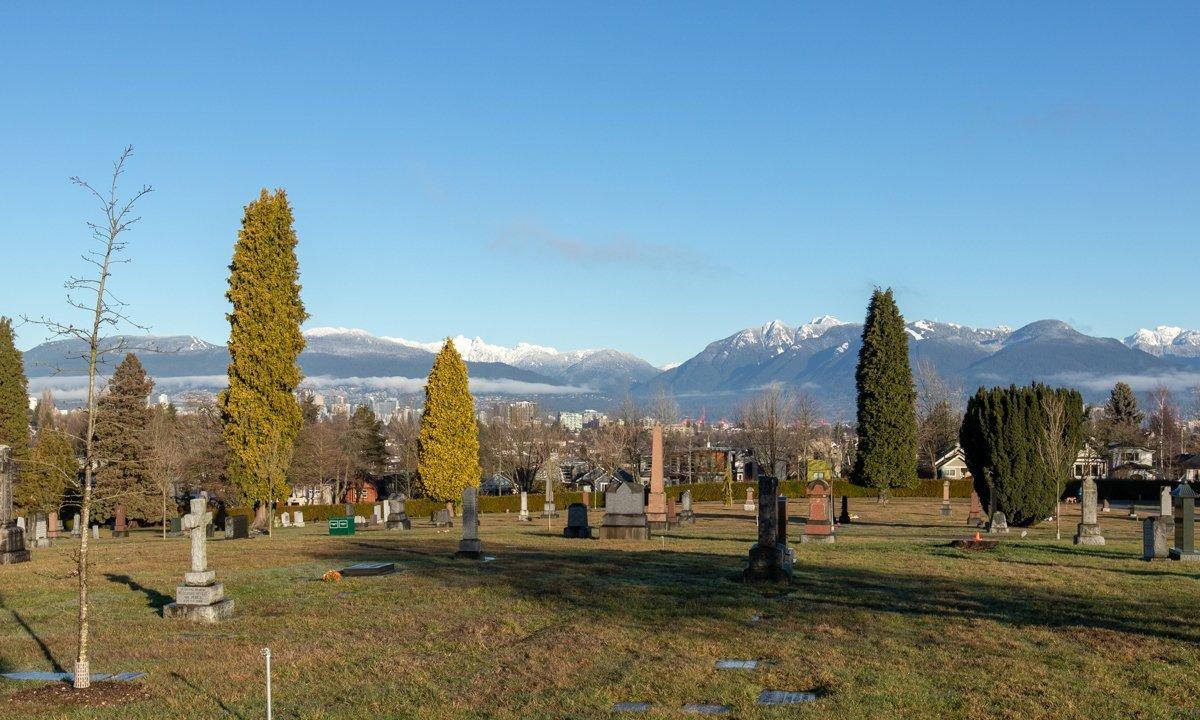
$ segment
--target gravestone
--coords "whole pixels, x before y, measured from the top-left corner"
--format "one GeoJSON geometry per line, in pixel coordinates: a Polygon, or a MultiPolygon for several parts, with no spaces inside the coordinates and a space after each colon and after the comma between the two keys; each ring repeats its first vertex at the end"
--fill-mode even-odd
{"type": "Polygon", "coordinates": [[[834,543],[833,524],[830,509],[830,494],[831,486],[826,480],[819,478],[805,485],[809,503],[809,514],[801,539],[801,543],[834,543]]]}
{"type": "Polygon", "coordinates": [[[943,480],[942,501],[940,512],[943,517],[949,517],[951,514],[950,489],[950,480],[943,480]]]}
{"type": "Polygon", "coordinates": [[[543,512],[540,517],[544,519],[559,517],[556,507],[554,494],[557,485],[562,482],[563,476],[556,457],[552,454],[541,466],[536,473],[535,481],[544,486],[544,497],[543,512]]]}
{"type": "Polygon", "coordinates": [[[1181,482],[1172,493],[1174,516],[1174,545],[1169,551],[1169,557],[1174,560],[1195,561],[1200,559],[1200,553],[1196,552],[1194,540],[1195,500],[1197,495],[1187,482],[1181,482]]]}
{"type": "Polygon", "coordinates": [[[280,516],[280,522],[283,527],[292,527],[291,516],[289,512],[283,512],[280,516]]]}
{"type": "Polygon", "coordinates": [[[46,548],[51,546],[51,542],[48,532],[48,522],[45,515],[39,513],[36,517],[35,522],[35,526],[33,548],[46,548]]]}
{"type": "Polygon", "coordinates": [[[221,583],[216,582],[215,572],[207,567],[206,537],[205,528],[211,522],[212,514],[207,509],[207,500],[203,498],[191,499],[190,512],[182,518],[182,528],[189,534],[191,541],[191,570],[184,575],[184,584],[176,588],[175,602],[165,605],[163,612],[164,618],[184,618],[197,622],[212,623],[230,617],[233,611],[233,600],[224,597],[224,589],[221,583]]]}
{"type": "Polygon", "coordinates": [[[1164,516],[1148,517],[1143,520],[1143,560],[1165,559],[1169,557],[1171,534],[1173,527],[1173,519],[1171,515],[1164,516]]]}
{"type": "Polygon", "coordinates": [[[991,534],[1000,533],[1006,533],[1009,531],[1005,514],[1000,511],[994,512],[990,521],[987,525],[986,531],[991,534]]]}
{"type": "Polygon", "coordinates": [[[482,559],[482,544],[478,534],[477,489],[471,485],[463,489],[462,500],[462,522],[463,536],[460,541],[458,550],[455,554],[455,558],[482,559]]]}
{"type": "Polygon", "coordinates": [[[610,484],[606,489],[605,500],[605,513],[600,528],[600,537],[604,539],[622,539],[649,540],[649,527],[645,511],[645,504],[643,486],[639,483],[630,481],[610,484]]]}
{"type": "Polygon", "coordinates": [[[758,477],[759,496],[758,501],[758,541],[749,551],[748,564],[742,575],[746,582],[783,581],[791,580],[792,572],[792,554],[789,548],[779,543],[779,520],[778,481],[774,476],[764,475],[758,477]]]}
{"type": "Polygon", "coordinates": [[[449,509],[443,507],[431,512],[430,521],[433,526],[439,528],[448,528],[453,526],[453,521],[450,515],[449,509]]]}
{"type": "Polygon", "coordinates": [[[294,512],[294,518],[293,522],[295,526],[301,528],[305,527],[303,512],[298,510],[294,512]]]}
{"type": "Polygon", "coordinates": [[[520,505],[519,520],[527,522],[532,520],[531,519],[528,507],[528,491],[520,491],[520,505]]]}
{"type": "Polygon", "coordinates": [[[663,433],[661,425],[656,423],[652,429],[651,468],[651,476],[646,508],[646,515],[649,525],[652,530],[668,529],[671,525],[667,515],[667,501],[664,484],[663,433]]]}
{"type": "Polygon", "coordinates": [[[982,523],[982,514],[983,512],[979,494],[973,490],[970,497],[970,504],[967,522],[969,526],[973,524],[977,526],[982,523]]]}
{"type": "Polygon", "coordinates": [[[249,517],[241,514],[228,514],[225,519],[224,536],[226,540],[235,539],[248,539],[250,526],[249,517]]]}
{"type": "Polygon", "coordinates": [[[567,523],[563,530],[564,537],[586,539],[591,538],[592,534],[588,516],[588,506],[583,503],[571,503],[567,509],[567,523]]]}
{"type": "Polygon", "coordinates": [[[381,524],[383,521],[383,510],[381,509],[381,505],[372,505],[372,524],[381,524]]]}
{"type": "Polygon", "coordinates": [[[26,545],[24,523],[14,520],[12,506],[14,464],[11,459],[11,452],[9,446],[0,446],[0,565],[15,564],[29,561],[32,555],[26,545]]]}
{"type": "Polygon", "coordinates": [[[692,491],[689,489],[683,492],[680,497],[680,507],[678,511],[678,517],[680,522],[695,524],[695,515],[692,506],[692,491]]]}
{"type": "Polygon", "coordinates": [[[27,530],[27,525],[25,517],[16,517],[16,524],[23,532],[27,530]]]}
{"type": "Polygon", "coordinates": [[[777,544],[787,547],[788,539],[788,498],[781,495],[777,497],[777,544]]]}
{"type": "Polygon", "coordinates": [[[1110,504],[1109,502],[1106,498],[1103,502],[1102,509],[1103,512],[1110,512],[1110,504]]]}
{"type": "Polygon", "coordinates": [[[354,518],[357,525],[355,526],[364,528],[368,527],[368,522],[366,516],[356,516],[354,518]]]}
{"type": "Polygon", "coordinates": [[[349,517],[355,517],[355,509],[353,503],[343,503],[343,511],[344,516],[349,517]]]}
{"type": "Polygon", "coordinates": [[[356,534],[357,525],[356,520],[353,516],[331,516],[328,521],[328,535],[333,536],[351,536],[356,534]]]}
{"type": "Polygon", "coordinates": [[[49,514],[48,529],[49,536],[52,540],[58,538],[60,527],[59,517],[57,512],[52,512],[49,514]]]}
{"type": "Polygon", "coordinates": [[[1075,545],[1104,545],[1105,541],[1098,523],[1097,512],[1097,502],[1098,490],[1095,481],[1090,477],[1085,477],[1082,482],[1082,500],[1081,504],[1082,520],[1077,526],[1077,532],[1073,539],[1075,545]]]}
{"type": "Polygon", "coordinates": [[[1127,518],[1131,519],[1138,519],[1138,514],[1135,502],[1131,502],[1128,512],[1127,518]]]}
{"type": "Polygon", "coordinates": [[[81,516],[79,513],[75,513],[73,518],[71,532],[72,537],[77,538],[81,537],[82,531],[81,520],[81,516]]]}
{"type": "Polygon", "coordinates": [[[746,490],[746,496],[745,501],[743,506],[743,510],[748,511],[752,511],[755,509],[755,505],[753,495],[753,489],[748,487],[746,490]]]}
{"type": "Polygon", "coordinates": [[[96,540],[100,539],[100,525],[93,525],[91,529],[92,533],[91,532],[92,539],[96,540]]]}
{"type": "Polygon", "coordinates": [[[1163,517],[1169,517],[1173,516],[1171,489],[1169,485],[1163,485],[1160,491],[1160,510],[1159,515],[1163,517]]]}
{"type": "Polygon", "coordinates": [[[112,537],[117,538],[123,538],[128,537],[128,530],[126,520],[126,514],[124,504],[117,504],[115,511],[115,515],[112,533],[112,537]]]}
{"type": "Polygon", "coordinates": [[[585,505],[590,507],[591,501],[591,486],[587,485],[583,485],[581,489],[581,502],[585,505]]]}
{"type": "Polygon", "coordinates": [[[182,537],[183,534],[181,517],[170,518],[169,524],[168,537],[182,537]]]}
{"type": "Polygon", "coordinates": [[[844,525],[853,523],[848,508],[848,497],[843,494],[841,501],[841,510],[838,523],[844,525]]]}
{"type": "Polygon", "coordinates": [[[666,497],[666,528],[673,528],[679,526],[679,519],[676,500],[672,497],[666,497]]]}
{"type": "Polygon", "coordinates": [[[411,521],[407,515],[406,508],[406,498],[402,493],[391,498],[387,501],[388,505],[388,514],[386,522],[386,528],[390,530],[406,530],[411,529],[411,521]]]}

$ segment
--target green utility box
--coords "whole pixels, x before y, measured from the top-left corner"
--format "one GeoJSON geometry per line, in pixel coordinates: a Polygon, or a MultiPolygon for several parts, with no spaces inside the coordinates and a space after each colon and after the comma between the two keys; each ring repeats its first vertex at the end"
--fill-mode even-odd
{"type": "Polygon", "coordinates": [[[329,531],[329,535],[355,535],[356,531],[356,522],[354,517],[345,516],[347,517],[331,517],[328,522],[329,531]]]}

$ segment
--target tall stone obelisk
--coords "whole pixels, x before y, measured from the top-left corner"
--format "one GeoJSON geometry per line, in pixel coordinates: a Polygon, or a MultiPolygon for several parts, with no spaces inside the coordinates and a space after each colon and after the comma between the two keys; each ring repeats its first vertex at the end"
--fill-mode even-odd
{"type": "Polygon", "coordinates": [[[14,520],[12,508],[12,491],[14,467],[9,446],[0,445],[0,565],[26,562],[30,560],[30,553],[25,543],[24,531],[14,520]]]}
{"type": "Polygon", "coordinates": [[[652,429],[651,472],[650,490],[646,510],[647,520],[651,529],[660,530],[668,528],[667,508],[664,483],[663,433],[661,424],[655,424],[652,429]]]}

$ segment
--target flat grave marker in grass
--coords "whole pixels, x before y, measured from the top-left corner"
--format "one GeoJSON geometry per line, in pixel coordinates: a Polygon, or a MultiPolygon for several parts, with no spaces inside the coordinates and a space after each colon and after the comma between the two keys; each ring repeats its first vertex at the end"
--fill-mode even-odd
{"type": "Polygon", "coordinates": [[[369,562],[360,562],[343,569],[340,572],[343,577],[364,577],[388,575],[397,572],[395,564],[391,562],[373,561],[369,562]]]}
{"type": "Polygon", "coordinates": [[[715,661],[715,669],[730,669],[753,670],[758,668],[758,660],[748,659],[723,659],[715,661]]]}
{"type": "Polygon", "coordinates": [[[614,703],[611,711],[615,713],[640,713],[649,711],[651,706],[649,702],[626,701],[614,703]]]}
{"type": "Polygon", "coordinates": [[[732,711],[731,707],[725,705],[715,704],[694,703],[692,704],[687,704],[682,707],[682,712],[690,714],[715,715],[721,715],[730,713],[732,711]]]}
{"type": "Polygon", "coordinates": [[[806,702],[814,702],[819,699],[817,694],[813,692],[798,692],[778,690],[764,689],[760,694],[756,702],[758,705],[767,706],[783,706],[803,703],[806,702]]]}

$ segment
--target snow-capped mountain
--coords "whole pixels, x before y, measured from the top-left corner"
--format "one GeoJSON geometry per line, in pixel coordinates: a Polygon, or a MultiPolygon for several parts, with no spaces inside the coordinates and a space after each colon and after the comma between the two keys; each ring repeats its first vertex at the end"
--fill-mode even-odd
{"type": "Polygon", "coordinates": [[[1124,339],[1125,345],[1159,357],[1166,356],[1173,356],[1189,358],[1200,358],[1200,331],[1183,329],[1179,327],[1161,325],[1152,330],[1142,329],[1124,339]]]}
{"type": "MultiPolygon", "coordinates": [[[[506,365],[570,385],[586,387],[605,392],[625,391],[631,385],[657,375],[659,371],[647,362],[631,354],[609,349],[592,349],[565,351],[525,342],[509,347],[487,343],[481,337],[470,338],[460,335],[452,339],[457,350],[468,363],[506,365]]],[[[441,348],[442,342],[420,342],[397,337],[375,336],[365,330],[321,327],[303,331],[311,350],[346,355],[412,353],[435,353],[441,348]]]]}

